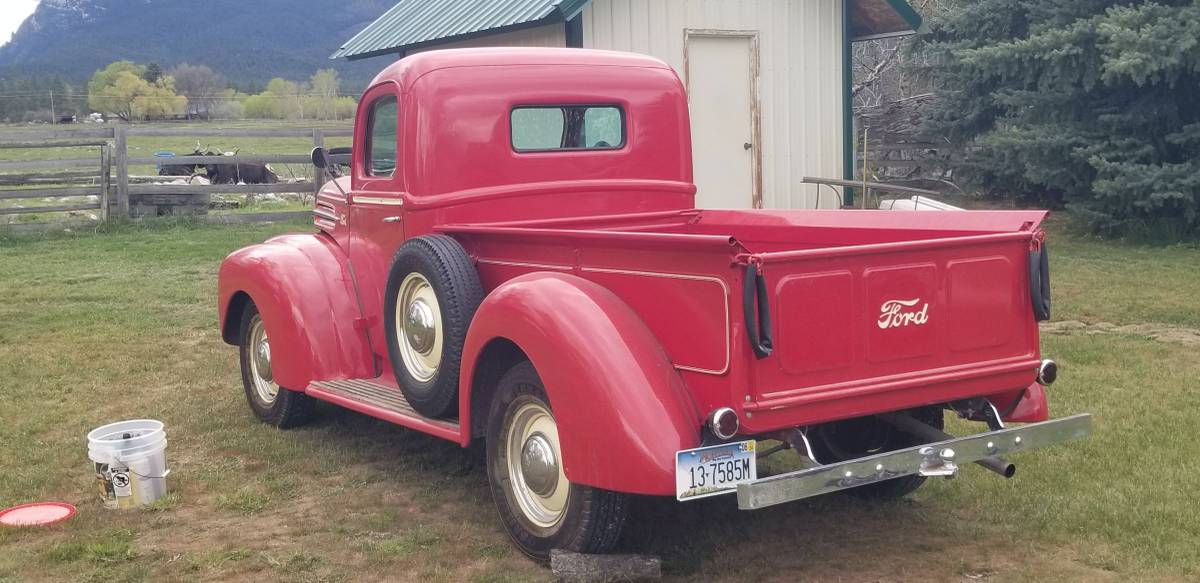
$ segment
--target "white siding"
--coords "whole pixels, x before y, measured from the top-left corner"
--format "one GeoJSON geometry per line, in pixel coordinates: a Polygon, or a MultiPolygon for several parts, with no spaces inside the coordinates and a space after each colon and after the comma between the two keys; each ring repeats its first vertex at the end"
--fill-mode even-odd
{"type": "MultiPolygon", "coordinates": [[[[684,80],[685,29],[757,31],[759,39],[759,93],[762,169],[762,199],[764,208],[816,208],[817,186],[801,184],[802,176],[842,178],[843,106],[842,0],[593,0],[583,14],[583,41],[585,47],[638,52],[655,56],[672,65],[684,80]]],[[[820,196],[821,208],[836,208],[837,200],[826,186],[820,196]]],[[[722,114],[718,111],[692,111],[693,116],[722,114]]]]}
{"type": "Polygon", "coordinates": [[[555,24],[523,29],[511,32],[484,36],[456,42],[435,45],[422,49],[411,51],[413,53],[434,50],[461,48],[494,47],[565,47],[565,26],[559,23],[555,24]]]}

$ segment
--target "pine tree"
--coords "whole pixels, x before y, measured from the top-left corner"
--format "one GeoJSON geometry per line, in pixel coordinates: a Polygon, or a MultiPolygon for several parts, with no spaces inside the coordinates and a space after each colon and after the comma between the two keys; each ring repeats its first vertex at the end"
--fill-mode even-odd
{"type": "Polygon", "coordinates": [[[150,84],[157,83],[162,78],[163,74],[162,68],[157,62],[151,61],[146,66],[142,78],[150,84]]]}
{"type": "Polygon", "coordinates": [[[1200,2],[1189,0],[1138,2],[1107,0],[967,0],[930,24],[932,32],[920,42],[940,57],[925,71],[943,96],[926,121],[930,129],[947,136],[956,144],[984,146],[971,150],[965,170],[985,190],[1044,205],[1065,206],[1088,218],[1095,228],[1110,233],[1147,231],[1180,237],[1200,235],[1200,2]]]}

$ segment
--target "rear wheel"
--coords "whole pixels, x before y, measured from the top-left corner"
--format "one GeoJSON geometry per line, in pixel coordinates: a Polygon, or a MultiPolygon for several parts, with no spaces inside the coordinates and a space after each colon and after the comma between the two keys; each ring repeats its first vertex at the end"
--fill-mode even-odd
{"type": "Polygon", "coordinates": [[[281,428],[289,428],[304,424],[311,418],[314,402],[308,395],[281,387],[275,382],[270,341],[264,323],[256,306],[251,302],[243,312],[240,330],[240,362],[244,389],[251,409],[260,420],[281,428]]]}
{"type": "Polygon", "coordinates": [[[502,521],[511,537],[520,550],[534,559],[545,561],[554,548],[586,553],[601,553],[611,550],[619,538],[625,521],[627,495],[570,483],[564,473],[557,425],[541,381],[531,363],[525,361],[510,369],[500,380],[492,403],[487,432],[487,468],[492,495],[502,521]]]}
{"type": "MultiPolygon", "coordinates": [[[[901,431],[885,421],[873,416],[851,419],[817,426],[808,434],[815,453],[820,463],[833,463],[916,446],[925,443],[920,438],[901,431]]],[[[924,483],[925,477],[917,475],[910,475],[856,487],[846,490],[847,494],[869,499],[894,499],[902,497],[914,491],[924,483]]],[[[916,419],[940,430],[944,427],[942,407],[932,406],[912,410],[907,412],[916,419]]]]}

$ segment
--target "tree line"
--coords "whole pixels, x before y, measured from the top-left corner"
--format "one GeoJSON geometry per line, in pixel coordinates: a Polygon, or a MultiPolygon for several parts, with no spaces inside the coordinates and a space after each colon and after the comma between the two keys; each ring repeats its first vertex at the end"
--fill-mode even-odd
{"type": "MultiPolygon", "coordinates": [[[[857,108],[871,108],[901,101],[918,109],[913,117],[922,134],[935,136],[960,152],[953,160],[953,179],[970,190],[1035,206],[1070,209],[1099,232],[1200,239],[1200,3],[1192,0],[914,0],[925,13],[928,32],[898,44],[881,41],[858,44],[854,96],[857,108]]],[[[0,118],[21,121],[17,115],[47,115],[51,107],[97,110],[130,118],[185,115],[200,117],[291,119],[345,119],[354,111],[354,98],[340,95],[336,72],[320,71],[304,82],[275,79],[253,94],[230,88],[221,76],[203,65],[181,65],[169,70],[122,61],[99,71],[83,92],[56,78],[0,80],[0,118]]]]}
{"type": "Polygon", "coordinates": [[[917,60],[916,73],[925,77],[936,96],[923,111],[924,132],[940,136],[965,149],[964,160],[957,169],[977,190],[1039,206],[1070,209],[1099,233],[1169,239],[1200,238],[1200,3],[1190,0],[1129,1],[1123,0],[961,0],[948,2],[929,20],[930,32],[914,39],[914,50],[931,58],[917,60]]]}
{"type": "Polygon", "coordinates": [[[1162,240],[1200,239],[1200,53],[1200,3],[1189,0],[909,0],[925,18],[926,33],[902,39],[878,39],[855,43],[853,96],[857,124],[875,136],[908,136],[915,143],[933,143],[934,149],[909,151],[923,162],[915,169],[885,166],[884,182],[895,177],[918,182],[949,182],[969,192],[1035,207],[1067,210],[1098,234],[1162,240]]]}
{"type": "Polygon", "coordinates": [[[77,88],[59,77],[35,77],[0,80],[0,120],[8,122],[57,121],[63,117],[84,116],[94,112],[128,121],[175,119],[260,119],[341,120],[353,118],[357,104],[355,97],[341,94],[341,80],[334,69],[319,69],[306,81],[294,81],[278,78],[272,79],[261,92],[247,93],[231,87],[222,75],[207,66],[182,63],[168,70],[153,62],[141,64],[123,60],[114,62],[95,73],[84,88],[77,88]]]}

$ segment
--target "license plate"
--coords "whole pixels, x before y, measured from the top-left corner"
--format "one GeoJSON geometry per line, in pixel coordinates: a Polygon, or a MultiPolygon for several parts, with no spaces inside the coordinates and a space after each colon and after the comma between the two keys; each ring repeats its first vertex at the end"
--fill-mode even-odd
{"type": "Polygon", "coordinates": [[[677,500],[682,501],[735,492],[737,484],[751,482],[757,479],[755,440],[678,451],[676,455],[677,500]]]}

